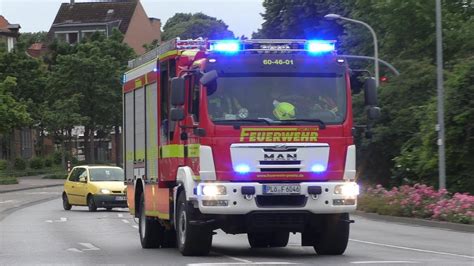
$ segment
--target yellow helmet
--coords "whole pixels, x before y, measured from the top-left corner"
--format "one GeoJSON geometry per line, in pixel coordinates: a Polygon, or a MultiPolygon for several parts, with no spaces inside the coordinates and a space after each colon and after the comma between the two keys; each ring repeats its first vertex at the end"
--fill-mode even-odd
{"type": "Polygon", "coordinates": [[[275,105],[275,109],[273,111],[274,116],[278,119],[281,120],[289,120],[294,118],[295,116],[295,107],[291,104],[287,102],[280,102],[275,105]]]}

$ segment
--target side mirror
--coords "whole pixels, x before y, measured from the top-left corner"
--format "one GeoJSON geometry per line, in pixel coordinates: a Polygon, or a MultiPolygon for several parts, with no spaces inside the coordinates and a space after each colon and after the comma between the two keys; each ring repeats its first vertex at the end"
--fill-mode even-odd
{"type": "Polygon", "coordinates": [[[367,109],[367,116],[369,120],[376,120],[380,118],[381,114],[380,108],[378,107],[372,106],[367,109]]]}
{"type": "Polygon", "coordinates": [[[365,96],[365,105],[368,106],[376,106],[377,104],[377,91],[375,79],[371,77],[372,78],[368,78],[365,82],[364,92],[365,96]]]}
{"type": "Polygon", "coordinates": [[[170,119],[173,121],[180,121],[184,120],[185,117],[184,112],[182,108],[171,108],[170,113],[170,119]]]}
{"type": "Polygon", "coordinates": [[[176,77],[171,79],[171,103],[173,106],[177,106],[182,105],[185,103],[185,79],[181,77],[176,77]]]}
{"type": "Polygon", "coordinates": [[[213,82],[217,80],[218,76],[218,74],[216,70],[212,70],[212,71],[207,72],[203,74],[203,75],[200,79],[200,83],[205,86],[206,86],[213,82]]]}
{"type": "Polygon", "coordinates": [[[79,181],[85,183],[88,181],[86,181],[86,177],[81,177],[80,176],[79,181]]]}

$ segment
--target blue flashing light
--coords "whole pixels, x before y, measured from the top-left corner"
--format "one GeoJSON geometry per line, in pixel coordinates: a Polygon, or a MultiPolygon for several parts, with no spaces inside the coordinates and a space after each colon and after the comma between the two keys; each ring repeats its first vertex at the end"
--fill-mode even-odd
{"type": "Polygon", "coordinates": [[[233,169],[237,172],[241,174],[244,174],[249,172],[250,171],[250,167],[248,165],[244,164],[240,164],[238,165],[233,169]]]}
{"type": "Polygon", "coordinates": [[[240,42],[238,41],[233,41],[230,40],[226,41],[221,41],[213,43],[210,46],[210,50],[214,51],[223,52],[234,53],[240,51],[240,42]]]}
{"type": "Polygon", "coordinates": [[[326,53],[331,52],[335,50],[335,42],[333,41],[319,40],[311,40],[313,41],[308,41],[306,44],[306,50],[310,53],[326,53]]]}
{"type": "Polygon", "coordinates": [[[326,170],[325,166],[324,166],[320,164],[316,164],[312,166],[311,169],[312,172],[319,173],[324,172],[326,170]]]}
{"type": "Polygon", "coordinates": [[[153,72],[157,72],[158,71],[157,67],[154,67],[153,72]]]}

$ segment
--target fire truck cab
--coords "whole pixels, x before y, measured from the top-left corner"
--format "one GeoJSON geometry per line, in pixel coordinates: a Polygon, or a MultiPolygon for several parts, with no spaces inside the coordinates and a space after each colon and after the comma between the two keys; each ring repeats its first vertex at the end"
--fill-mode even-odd
{"type": "MultiPolygon", "coordinates": [[[[343,254],[349,239],[350,212],[355,212],[359,190],[356,180],[355,156],[356,150],[353,140],[352,95],[361,89],[351,86],[351,71],[345,58],[336,54],[335,41],[319,40],[185,40],[173,39],[142,56],[129,62],[130,70],[124,74],[123,98],[124,124],[124,162],[127,190],[127,199],[130,212],[139,219],[139,234],[143,248],[161,248],[177,246],[183,255],[206,255],[211,248],[213,231],[219,229],[231,234],[246,233],[251,247],[283,247],[287,245],[290,233],[301,232],[302,246],[313,246],[317,254],[343,254]]],[[[377,116],[375,81],[369,77],[365,82],[365,97],[369,118],[377,116]]]]}

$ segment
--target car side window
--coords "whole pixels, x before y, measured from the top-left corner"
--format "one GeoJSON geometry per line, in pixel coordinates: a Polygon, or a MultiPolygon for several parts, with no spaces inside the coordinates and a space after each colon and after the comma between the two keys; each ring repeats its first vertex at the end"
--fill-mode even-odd
{"type": "Polygon", "coordinates": [[[82,170],[78,177],[78,181],[80,181],[82,178],[87,181],[87,173],[86,169],[82,168],[82,170]]]}
{"type": "Polygon", "coordinates": [[[77,168],[73,169],[73,170],[71,174],[70,173],[69,181],[76,182],[78,181],[78,173],[80,169],[81,168],[77,168]]]}

